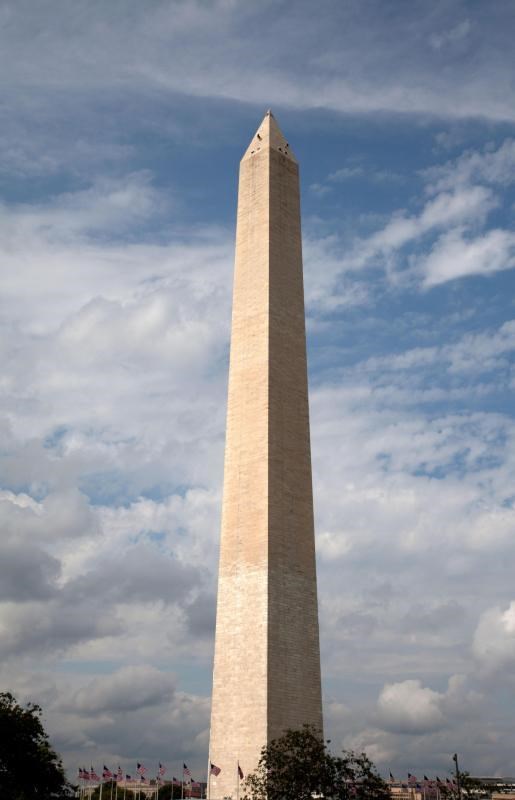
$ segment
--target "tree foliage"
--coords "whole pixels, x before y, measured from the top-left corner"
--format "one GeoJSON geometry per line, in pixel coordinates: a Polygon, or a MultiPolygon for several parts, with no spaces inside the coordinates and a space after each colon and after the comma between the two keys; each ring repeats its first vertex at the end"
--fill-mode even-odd
{"type": "Polygon", "coordinates": [[[158,796],[158,800],[172,800],[175,798],[181,798],[181,785],[174,785],[171,783],[167,783],[159,788],[158,796]]]}
{"type": "Polygon", "coordinates": [[[341,756],[334,756],[328,749],[329,740],[325,742],[320,732],[309,726],[305,726],[300,730],[289,730],[281,737],[263,747],[257,769],[247,777],[244,783],[244,800],[310,800],[317,796],[339,800],[389,800],[389,789],[366,754],[344,751],[341,756]]]}
{"type": "MultiPolygon", "coordinates": [[[[105,780],[102,784],[102,800],[108,800],[112,797],[114,798],[116,795],[116,790],[117,784],[115,780],[105,780]]],[[[100,786],[98,786],[91,792],[91,796],[90,800],[99,800],[100,796],[100,786]]],[[[134,796],[132,792],[128,791],[126,794],[125,800],[132,800],[134,796]]],[[[89,792],[88,795],[89,798],[89,792]]]]}
{"type": "Polygon", "coordinates": [[[35,800],[40,797],[49,800],[70,797],[72,788],[66,779],[60,758],[51,747],[41,720],[42,710],[37,704],[29,703],[24,709],[10,693],[0,693],[0,797],[4,800],[35,800]]]}

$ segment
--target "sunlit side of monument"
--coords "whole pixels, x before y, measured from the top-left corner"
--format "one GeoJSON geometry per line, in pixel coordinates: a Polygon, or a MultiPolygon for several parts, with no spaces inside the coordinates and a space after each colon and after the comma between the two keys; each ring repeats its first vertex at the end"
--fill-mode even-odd
{"type": "Polygon", "coordinates": [[[240,164],[221,540],[209,760],[221,769],[219,774],[210,778],[211,799],[238,795],[238,762],[244,775],[256,768],[262,746],[291,728],[300,728],[305,722],[322,729],[320,666],[305,333],[298,165],[271,112],[267,113],[240,164]]]}

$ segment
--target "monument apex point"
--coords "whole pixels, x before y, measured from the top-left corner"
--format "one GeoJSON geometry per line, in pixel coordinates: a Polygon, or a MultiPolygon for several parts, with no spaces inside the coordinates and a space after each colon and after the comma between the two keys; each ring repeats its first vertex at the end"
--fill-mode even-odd
{"type": "Polygon", "coordinates": [[[294,155],[291,150],[288,142],[281,130],[271,110],[272,109],[268,109],[261,123],[253,137],[244,155],[242,160],[258,155],[264,151],[272,149],[281,153],[290,160],[297,163],[294,155]]]}

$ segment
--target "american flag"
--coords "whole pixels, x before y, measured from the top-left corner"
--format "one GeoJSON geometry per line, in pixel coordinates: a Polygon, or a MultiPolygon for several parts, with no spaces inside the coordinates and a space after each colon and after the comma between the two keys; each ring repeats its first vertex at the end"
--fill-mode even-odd
{"type": "Polygon", "coordinates": [[[108,769],[106,765],[104,765],[103,769],[103,773],[102,775],[104,779],[112,778],[113,777],[113,773],[108,769]]]}
{"type": "Polygon", "coordinates": [[[166,771],[166,767],[159,763],[159,767],[158,772],[159,776],[163,777],[166,771]]]}
{"type": "Polygon", "coordinates": [[[140,777],[140,781],[143,783],[145,783],[146,780],[144,776],[142,774],[140,777]]]}
{"type": "Polygon", "coordinates": [[[117,781],[121,781],[123,778],[123,774],[120,766],[119,766],[117,771],[116,778],[117,781]]]}
{"type": "Polygon", "coordinates": [[[418,780],[415,776],[410,773],[408,773],[408,783],[412,784],[416,784],[418,780]]]}
{"type": "Polygon", "coordinates": [[[132,779],[130,775],[128,774],[126,774],[125,779],[127,781],[131,781],[132,779]]]}
{"type": "Polygon", "coordinates": [[[240,780],[243,780],[244,776],[243,772],[238,762],[238,776],[240,780]]]}
{"type": "Polygon", "coordinates": [[[137,763],[137,771],[142,777],[148,771],[146,767],[143,765],[139,763],[137,763]]]}
{"type": "Polygon", "coordinates": [[[185,763],[183,763],[183,775],[185,775],[191,777],[191,772],[185,763]]]}
{"type": "Polygon", "coordinates": [[[100,780],[93,767],[91,767],[90,772],[90,779],[93,780],[99,781],[100,780]]]}
{"type": "Polygon", "coordinates": [[[79,779],[82,779],[83,777],[83,773],[82,768],[78,768],[78,775],[79,779]]]}
{"type": "Polygon", "coordinates": [[[82,776],[83,780],[88,780],[90,779],[90,775],[88,771],[84,768],[82,770],[82,776]]]}
{"type": "Polygon", "coordinates": [[[172,783],[174,786],[178,786],[181,785],[181,782],[177,779],[174,777],[172,777],[172,783]]]}
{"type": "Polygon", "coordinates": [[[210,767],[210,774],[217,776],[220,774],[221,770],[221,768],[220,768],[211,762],[210,767]]]}

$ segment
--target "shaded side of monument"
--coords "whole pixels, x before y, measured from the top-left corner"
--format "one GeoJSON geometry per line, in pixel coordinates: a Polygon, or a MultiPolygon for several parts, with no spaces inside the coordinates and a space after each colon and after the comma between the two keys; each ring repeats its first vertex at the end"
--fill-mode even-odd
{"type": "Polygon", "coordinates": [[[209,759],[222,770],[210,780],[211,800],[237,795],[237,764],[245,774],[256,769],[261,747],[290,728],[300,728],[305,722],[322,729],[320,665],[310,445],[298,165],[271,112],[267,113],[240,164],[223,503],[209,759]]]}

